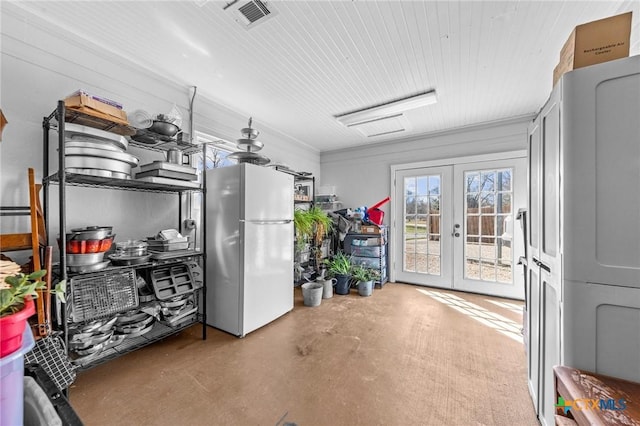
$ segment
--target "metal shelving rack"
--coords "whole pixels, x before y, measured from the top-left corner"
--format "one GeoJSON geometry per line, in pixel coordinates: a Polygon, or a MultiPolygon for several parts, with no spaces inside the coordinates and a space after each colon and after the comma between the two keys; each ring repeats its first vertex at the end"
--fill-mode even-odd
{"type": "MultiPolygon", "coordinates": [[[[294,177],[294,184],[302,182],[310,182],[311,186],[311,190],[308,195],[308,199],[304,200],[294,198],[294,205],[297,206],[306,205],[310,208],[314,206],[315,202],[315,177],[308,173],[303,173],[294,171],[288,168],[276,166],[274,169],[291,175],[294,177]]],[[[314,255],[315,250],[320,250],[310,243],[309,250],[299,252],[297,247],[296,250],[296,256],[299,257],[299,261],[294,259],[294,267],[300,266],[305,268],[308,272],[308,268],[316,269],[317,267],[314,255]],[[300,260],[308,255],[308,259],[304,261],[300,260]]],[[[294,280],[294,285],[299,286],[307,281],[303,278],[299,280],[294,280]]]]}
{"type": "Polygon", "coordinates": [[[351,256],[354,263],[378,271],[380,278],[374,282],[376,288],[382,288],[387,281],[389,276],[388,253],[388,226],[380,226],[380,233],[376,234],[372,234],[349,232],[346,236],[344,242],[344,250],[346,254],[351,256]],[[354,240],[366,241],[366,245],[354,245],[354,240]],[[369,244],[368,240],[377,240],[374,244],[369,244]],[[378,266],[371,266],[373,264],[378,266]]]}
{"type": "MultiPolygon", "coordinates": [[[[198,189],[175,185],[167,185],[130,179],[118,179],[70,173],[65,171],[65,116],[68,120],[70,115],[61,99],[52,113],[43,119],[43,208],[45,215],[45,226],[48,230],[49,216],[49,187],[53,184],[58,184],[59,210],[59,223],[60,235],[66,235],[66,186],[98,187],[108,189],[163,193],[176,193],[178,197],[178,223],[182,224],[182,195],[193,192],[206,192],[204,186],[198,189]],[[49,152],[50,148],[49,133],[52,121],[55,121],[58,133],[58,171],[50,175],[49,166],[49,152]]],[[[197,313],[192,321],[180,324],[173,327],[157,322],[149,333],[128,339],[121,344],[102,352],[85,365],[78,365],[79,370],[87,369],[177,333],[201,320],[202,324],[202,339],[206,340],[206,268],[202,267],[202,289],[195,291],[196,305],[201,297],[202,313],[197,313]]],[[[164,139],[153,145],[135,142],[130,145],[154,151],[164,151],[171,147],[179,147],[187,153],[192,153],[201,149],[199,146],[193,145],[186,146],[184,142],[164,139]]],[[[148,268],[161,264],[184,261],[185,257],[203,257],[202,263],[206,262],[206,255],[202,252],[194,252],[186,256],[150,262],[138,265],[108,268],[100,272],[131,268],[135,269],[148,268]]],[[[59,280],[66,280],[72,277],[92,274],[71,274],[67,271],[66,258],[66,245],[60,243],[59,280]]],[[[67,309],[61,309],[61,322],[65,345],[68,343],[68,326],[67,309]]],[[[202,235],[206,229],[206,219],[202,218],[202,235]]],[[[107,124],[102,130],[111,130],[107,124]]]]}

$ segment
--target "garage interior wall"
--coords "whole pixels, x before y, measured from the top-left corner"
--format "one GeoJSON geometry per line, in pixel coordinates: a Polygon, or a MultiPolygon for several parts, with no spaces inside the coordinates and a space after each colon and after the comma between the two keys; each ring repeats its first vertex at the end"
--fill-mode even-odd
{"type": "MultiPolygon", "coordinates": [[[[462,129],[456,129],[426,136],[421,138],[336,151],[321,153],[321,185],[336,186],[336,194],[344,207],[370,206],[386,197],[391,195],[390,180],[390,166],[395,165],[450,158],[522,150],[527,150],[527,127],[533,117],[533,115],[497,123],[489,123],[462,129]]],[[[390,203],[386,203],[381,209],[385,212],[385,224],[388,224],[390,203]]]]}
{"type": "MultiPolygon", "coordinates": [[[[131,63],[105,49],[78,38],[71,32],[41,20],[7,4],[3,6],[1,21],[1,75],[0,106],[8,121],[0,143],[0,203],[4,206],[28,206],[27,168],[32,167],[36,170],[36,181],[42,181],[43,145],[42,120],[55,110],[57,101],[80,89],[120,102],[128,113],[140,108],[154,115],[169,112],[175,103],[183,116],[182,129],[189,131],[189,103],[193,90],[190,83],[170,79],[131,63]]],[[[67,228],[95,225],[112,225],[120,240],[143,238],[164,229],[177,227],[177,194],[146,194],[142,198],[138,192],[85,188],[67,189],[67,228]]],[[[260,140],[266,145],[262,152],[274,162],[285,163],[300,171],[307,171],[320,176],[320,156],[318,151],[273,129],[261,126],[259,117],[253,117],[253,126],[260,130],[260,140]]],[[[246,113],[236,112],[196,94],[194,105],[194,129],[231,141],[240,137],[240,129],[247,126],[251,108],[248,104],[246,113]]],[[[0,226],[2,233],[22,232],[29,227],[28,217],[4,217],[0,226]]],[[[53,239],[58,234],[57,209],[57,185],[51,185],[49,234],[53,239]]],[[[140,164],[164,159],[164,154],[130,147],[129,152],[140,157],[140,164]]],[[[58,133],[51,131],[52,143],[50,173],[57,170],[55,147],[58,133]]]]}

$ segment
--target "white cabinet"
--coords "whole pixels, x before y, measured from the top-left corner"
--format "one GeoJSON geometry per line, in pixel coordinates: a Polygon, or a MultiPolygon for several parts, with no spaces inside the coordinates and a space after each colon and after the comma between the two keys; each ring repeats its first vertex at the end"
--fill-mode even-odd
{"type": "Polygon", "coordinates": [[[527,328],[528,384],[541,424],[554,424],[555,391],[552,366],[560,364],[632,380],[640,380],[640,190],[640,55],[580,69],[565,74],[553,90],[547,102],[529,127],[529,193],[528,254],[527,328]]]}

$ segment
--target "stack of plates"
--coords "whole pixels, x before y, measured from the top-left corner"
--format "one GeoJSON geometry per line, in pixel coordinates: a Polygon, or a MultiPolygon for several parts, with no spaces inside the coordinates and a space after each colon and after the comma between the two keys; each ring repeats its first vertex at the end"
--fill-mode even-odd
{"type": "Polygon", "coordinates": [[[65,167],[68,172],[96,176],[125,179],[129,179],[131,175],[131,169],[139,164],[138,158],[125,152],[128,147],[128,139],[114,133],[71,123],[65,123],[65,167]]]}

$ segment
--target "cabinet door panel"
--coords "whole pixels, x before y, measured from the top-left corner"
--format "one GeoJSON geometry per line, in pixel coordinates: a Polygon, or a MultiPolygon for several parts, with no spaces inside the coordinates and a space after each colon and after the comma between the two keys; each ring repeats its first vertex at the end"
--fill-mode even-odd
{"type": "Polygon", "coordinates": [[[527,339],[528,381],[529,389],[532,399],[535,411],[539,412],[538,394],[539,390],[540,337],[539,330],[540,316],[540,296],[539,267],[534,266],[528,270],[528,278],[529,284],[527,298],[527,325],[528,334],[527,339]]]}
{"type": "Polygon", "coordinates": [[[541,168],[540,145],[541,141],[540,132],[540,120],[537,118],[532,124],[529,130],[529,173],[528,177],[529,189],[528,212],[529,210],[528,241],[530,246],[529,255],[539,257],[540,223],[540,172],[541,168]]]}
{"type": "Polygon", "coordinates": [[[559,331],[561,315],[560,310],[560,295],[557,287],[557,283],[553,282],[551,277],[541,268],[541,329],[540,327],[541,334],[540,367],[539,418],[543,425],[554,425],[555,405],[555,384],[553,372],[553,366],[557,365],[561,363],[561,336],[559,331]]]}
{"type": "Polygon", "coordinates": [[[573,281],[591,282],[640,288],[640,170],[638,166],[640,151],[638,140],[640,127],[640,55],[623,60],[606,63],[568,73],[562,81],[562,109],[563,205],[563,233],[564,278],[573,281]]]}
{"type": "Polygon", "coordinates": [[[542,182],[541,192],[542,196],[542,242],[541,247],[542,253],[541,257],[543,261],[547,258],[554,258],[558,252],[559,230],[559,173],[559,159],[560,107],[553,97],[549,106],[543,113],[542,126],[542,182]]]}

